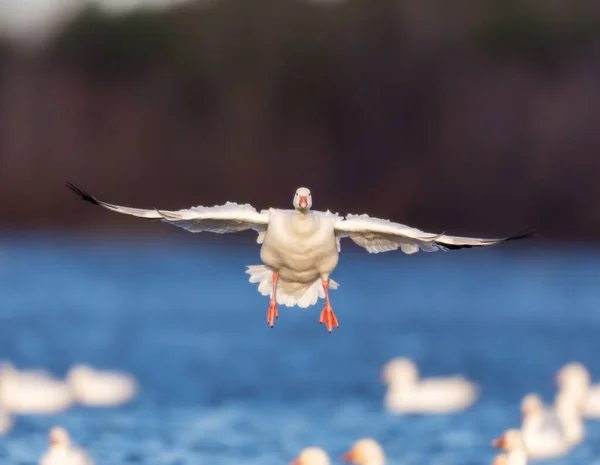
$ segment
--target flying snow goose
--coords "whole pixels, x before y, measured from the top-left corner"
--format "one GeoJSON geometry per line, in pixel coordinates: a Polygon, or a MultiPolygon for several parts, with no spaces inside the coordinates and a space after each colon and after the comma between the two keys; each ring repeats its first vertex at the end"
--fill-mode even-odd
{"type": "Polygon", "coordinates": [[[137,392],[137,381],[129,374],[116,371],[100,371],[86,365],[82,365],[78,364],[73,366],[69,371],[67,375],[67,382],[71,388],[76,401],[82,405],[102,407],[103,406],[114,406],[123,404],[132,400],[135,396],[137,392]]]}
{"type": "Polygon", "coordinates": [[[500,448],[506,451],[506,454],[500,454],[493,463],[493,465],[527,465],[528,454],[520,430],[512,429],[507,431],[499,438],[492,442],[492,447],[500,448]]]}
{"type": "Polygon", "coordinates": [[[309,447],[302,450],[298,456],[288,465],[330,465],[330,459],[328,455],[322,448],[316,447],[309,447]]]}
{"type": "Polygon", "coordinates": [[[382,376],[384,382],[389,385],[385,397],[385,404],[388,410],[393,413],[449,413],[463,410],[471,406],[478,399],[479,391],[477,385],[460,376],[419,379],[419,370],[412,360],[404,357],[398,357],[391,360],[384,366],[382,376]]]}
{"type": "Polygon", "coordinates": [[[358,465],[385,465],[386,458],[383,449],[379,443],[373,439],[369,438],[356,441],[351,449],[340,457],[341,460],[358,465]]]}
{"type": "Polygon", "coordinates": [[[329,332],[339,324],[330,303],[329,289],[336,289],[339,285],[329,277],[337,265],[341,238],[348,237],[372,254],[400,249],[408,255],[421,250],[429,252],[492,245],[509,240],[524,238],[527,234],[495,239],[469,238],[427,233],[415,228],[365,215],[348,215],[344,218],[335,213],[311,211],[312,199],[310,190],[303,187],[296,191],[293,201],[294,210],[268,209],[259,212],[249,204],[242,205],[229,202],[223,205],[211,207],[201,206],[175,211],[133,208],[111,204],[98,200],[83,189],[67,183],[68,187],[84,200],[119,213],[166,222],[192,232],[232,233],[252,229],[258,233],[257,243],[262,244],[260,255],[263,265],[248,266],[247,271],[251,283],[259,283],[258,290],[264,295],[270,295],[271,299],[267,315],[267,322],[272,328],[278,315],[277,305],[307,307],[316,303],[319,298],[325,298],[325,305],[320,316],[320,322],[325,324],[329,332]]]}
{"type": "Polygon", "coordinates": [[[92,461],[85,451],[82,449],[72,446],[69,434],[63,427],[53,427],[49,434],[49,443],[50,447],[39,460],[39,465],[93,465],[92,461]]]}

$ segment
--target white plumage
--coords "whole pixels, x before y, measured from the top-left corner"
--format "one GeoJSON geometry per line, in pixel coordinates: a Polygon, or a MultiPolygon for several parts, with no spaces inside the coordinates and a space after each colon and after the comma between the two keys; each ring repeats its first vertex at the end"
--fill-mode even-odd
{"type": "Polygon", "coordinates": [[[0,409],[0,437],[1,437],[8,433],[12,428],[13,424],[13,420],[12,416],[8,413],[0,409]]]}
{"type": "Polygon", "coordinates": [[[492,446],[502,449],[507,452],[497,456],[492,465],[527,465],[529,453],[520,430],[512,429],[507,431],[500,437],[492,442],[492,446]]]}
{"type": "Polygon", "coordinates": [[[545,407],[541,399],[535,394],[530,393],[523,398],[521,404],[521,412],[523,420],[521,427],[522,436],[528,451],[528,456],[533,459],[544,459],[561,457],[568,453],[571,447],[565,433],[559,417],[554,409],[545,407]]]}
{"type": "Polygon", "coordinates": [[[83,405],[99,407],[104,406],[114,406],[126,403],[134,399],[137,393],[138,387],[137,381],[130,375],[126,373],[115,371],[100,371],[86,365],[75,365],[69,371],[67,375],[67,381],[76,401],[83,405]]]}
{"type": "Polygon", "coordinates": [[[14,414],[55,414],[69,409],[73,403],[73,396],[69,387],[65,382],[56,379],[49,374],[41,370],[19,371],[8,363],[4,363],[0,370],[0,404],[5,411],[14,414]]]}
{"type": "Polygon", "coordinates": [[[49,434],[49,439],[50,447],[42,456],[39,461],[39,465],[93,465],[93,461],[83,449],[75,447],[71,444],[71,439],[68,433],[64,428],[58,427],[53,427],[49,434]]]}
{"type": "Polygon", "coordinates": [[[564,366],[557,372],[556,379],[560,392],[565,394],[572,398],[580,399],[583,404],[579,406],[584,418],[589,418],[596,419],[600,418],[600,384],[592,384],[590,373],[584,365],[578,362],[572,362],[564,366]]]}
{"type": "Polygon", "coordinates": [[[384,366],[382,376],[383,380],[388,386],[384,400],[386,407],[391,413],[398,414],[416,413],[425,414],[444,414],[464,410],[472,406],[479,396],[479,390],[476,384],[460,376],[455,376],[419,379],[419,370],[412,360],[404,357],[398,357],[391,360],[384,366]]]}
{"type": "MultiPolygon", "coordinates": [[[[316,280],[312,285],[305,287],[296,283],[290,283],[279,281],[277,291],[276,300],[278,304],[289,307],[296,306],[304,308],[315,304],[319,298],[325,298],[325,292],[319,280],[316,280]]],[[[270,296],[273,291],[273,272],[264,265],[249,265],[246,272],[250,277],[249,281],[252,283],[259,283],[258,290],[263,296],[270,296]]],[[[329,288],[334,290],[338,288],[339,284],[330,278],[329,288]]]]}

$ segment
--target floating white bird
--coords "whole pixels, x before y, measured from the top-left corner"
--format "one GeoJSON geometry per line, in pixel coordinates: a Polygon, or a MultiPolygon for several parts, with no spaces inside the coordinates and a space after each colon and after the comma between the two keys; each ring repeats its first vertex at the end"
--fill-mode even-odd
{"type": "Polygon", "coordinates": [[[508,453],[498,455],[492,465],[527,465],[528,454],[520,430],[512,429],[507,431],[499,438],[492,442],[493,447],[504,449],[508,453]]]}
{"type": "Polygon", "coordinates": [[[581,407],[583,417],[588,418],[596,419],[600,418],[600,384],[591,384],[591,374],[584,365],[578,362],[571,362],[562,367],[557,373],[556,377],[556,381],[560,392],[568,392],[572,395],[582,398],[583,405],[581,407]]]}
{"type": "Polygon", "coordinates": [[[272,296],[266,320],[272,328],[278,315],[277,304],[304,307],[315,304],[319,298],[325,298],[325,305],[320,317],[320,322],[325,324],[329,332],[339,324],[330,303],[329,289],[336,289],[339,285],[329,277],[337,265],[341,238],[348,237],[372,254],[400,249],[408,255],[421,250],[429,252],[491,245],[508,240],[517,239],[530,236],[526,234],[497,239],[487,239],[460,237],[429,233],[397,223],[364,215],[349,215],[345,217],[329,212],[311,211],[312,197],[309,188],[298,188],[293,199],[294,210],[267,209],[260,212],[248,204],[242,205],[229,202],[223,205],[211,207],[200,206],[176,211],[131,208],[107,203],[99,200],[84,190],[67,183],[68,187],[84,200],[116,212],[148,219],[156,219],[193,232],[232,233],[252,229],[258,233],[257,242],[263,245],[260,254],[263,265],[248,266],[247,272],[250,276],[250,282],[259,283],[258,289],[262,294],[272,296]]]}
{"type": "Polygon", "coordinates": [[[585,439],[585,426],[581,414],[582,408],[585,403],[585,398],[582,396],[580,391],[561,390],[555,397],[554,408],[563,430],[565,438],[572,447],[579,444],[585,439]]]}
{"type": "Polygon", "coordinates": [[[53,427],[49,434],[49,441],[50,447],[39,460],[39,465],[93,465],[92,460],[83,449],[72,446],[70,437],[68,433],[64,428],[58,427],[53,427]]]}
{"type": "Polygon", "coordinates": [[[133,377],[126,373],[115,371],[100,371],[85,365],[75,365],[69,371],[67,375],[67,381],[73,392],[76,401],[81,404],[89,406],[109,406],[120,405],[130,401],[134,398],[137,392],[137,382],[133,377]]]}
{"type": "Polygon", "coordinates": [[[341,456],[340,460],[359,465],[385,465],[386,458],[382,447],[375,439],[367,438],[355,442],[352,448],[341,456]]]}
{"type": "Polygon", "coordinates": [[[55,379],[49,374],[40,370],[20,372],[9,364],[4,364],[0,371],[0,405],[8,412],[15,414],[55,414],[66,410],[72,406],[73,398],[71,390],[65,382],[55,379]]]}
{"type": "Polygon", "coordinates": [[[292,461],[291,461],[289,465],[330,465],[330,459],[328,455],[322,448],[316,447],[309,447],[302,450],[298,456],[292,461]]]}
{"type": "Polygon", "coordinates": [[[6,434],[12,429],[13,423],[13,419],[11,415],[5,411],[4,412],[1,408],[0,411],[0,437],[5,435],[6,434]]]}
{"type": "Polygon", "coordinates": [[[533,459],[543,459],[561,457],[568,453],[571,447],[566,437],[561,423],[556,412],[552,409],[546,408],[538,395],[530,393],[523,398],[521,404],[522,423],[521,430],[522,436],[527,448],[528,456],[533,459]]]}
{"type": "Polygon", "coordinates": [[[384,382],[389,386],[385,396],[385,403],[388,410],[394,413],[448,413],[463,410],[471,406],[476,400],[478,396],[478,389],[476,385],[460,376],[455,376],[440,378],[419,379],[419,372],[417,367],[410,359],[403,357],[398,357],[386,363],[383,369],[382,377],[384,382]]]}
{"type": "Polygon", "coordinates": [[[509,460],[509,455],[505,453],[502,453],[495,456],[493,463],[492,461],[492,465],[510,465],[509,460]]]}

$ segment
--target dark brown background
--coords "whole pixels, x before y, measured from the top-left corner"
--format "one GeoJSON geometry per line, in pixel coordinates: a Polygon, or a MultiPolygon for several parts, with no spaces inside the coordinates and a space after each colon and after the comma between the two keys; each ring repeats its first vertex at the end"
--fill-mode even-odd
{"type": "Polygon", "coordinates": [[[459,2],[440,0],[350,0],[329,6],[292,0],[221,0],[206,8],[193,3],[165,12],[143,12],[110,18],[88,9],[41,50],[25,52],[6,41],[0,48],[0,222],[4,230],[121,226],[151,233],[159,231],[144,222],[101,212],[78,201],[63,187],[66,180],[76,181],[104,200],[133,206],[173,208],[238,201],[260,207],[289,207],[296,186],[312,188],[315,208],[385,217],[431,230],[465,234],[506,235],[529,225],[550,239],[600,239],[600,3],[593,1],[557,2],[548,0],[459,2]]]}

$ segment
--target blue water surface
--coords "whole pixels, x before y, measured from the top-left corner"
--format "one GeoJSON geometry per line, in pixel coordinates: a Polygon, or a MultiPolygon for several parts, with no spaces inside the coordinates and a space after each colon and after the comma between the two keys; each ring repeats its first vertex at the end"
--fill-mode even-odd
{"type": "MultiPolygon", "coordinates": [[[[304,446],[324,446],[336,464],[338,456],[360,437],[373,437],[382,443],[391,464],[488,464],[494,455],[489,443],[506,429],[519,425],[519,399],[533,390],[550,402],[554,395],[553,375],[558,367],[571,360],[581,360],[600,379],[600,250],[548,248],[515,243],[496,248],[407,256],[398,252],[372,256],[352,245],[346,246],[333,277],[342,284],[331,296],[341,326],[330,335],[318,321],[322,303],[308,309],[282,307],[274,329],[265,324],[268,299],[260,295],[244,273],[244,266],[258,263],[258,245],[222,239],[212,243],[195,236],[192,242],[173,238],[138,241],[112,239],[101,242],[74,238],[52,239],[38,237],[4,238],[0,244],[0,359],[8,359],[21,368],[43,367],[62,377],[75,362],[85,362],[100,368],[128,370],[139,379],[142,389],[136,401],[121,408],[97,409],[78,407],[59,415],[18,417],[14,430],[0,440],[0,464],[34,464],[46,447],[48,429],[57,424],[65,426],[99,464],[287,464],[304,446]],[[424,376],[461,373],[481,384],[481,400],[465,413],[437,416],[392,416],[383,409],[384,386],[380,382],[381,366],[397,354],[415,358],[424,376]]],[[[600,464],[600,422],[588,421],[587,440],[564,459],[547,463],[600,464]]]]}

